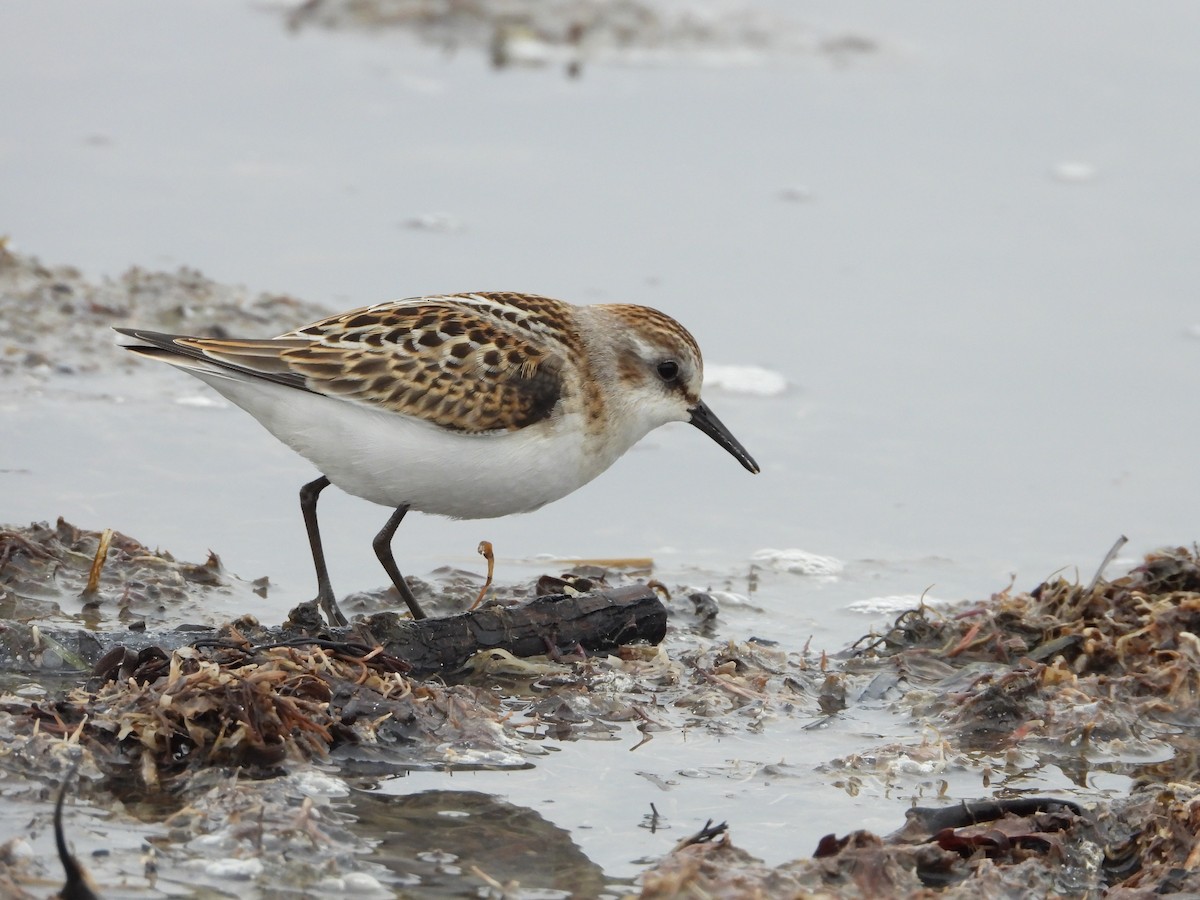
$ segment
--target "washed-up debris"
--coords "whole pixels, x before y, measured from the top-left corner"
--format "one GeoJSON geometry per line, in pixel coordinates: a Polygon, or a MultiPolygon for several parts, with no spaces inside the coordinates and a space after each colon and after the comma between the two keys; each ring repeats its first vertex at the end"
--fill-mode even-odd
{"type": "MultiPolygon", "coordinates": [[[[153,807],[142,815],[163,833],[151,839],[158,861],[145,866],[195,869],[203,883],[253,882],[302,887],[373,884],[381,897],[419,875],[423,885],[522,881],[526,874],[489,850],[502,844],[494,830],[484,829],[478,856],[428,848],[429,860],[396,860],[397,873],[382,871],[333,801],[295,795],[299,785],[319,769],[337,772],[339,784],[411,771],[527,767],[547,752],[544,740],[610,739],[632,721],[647,740],[668,729],[755,730],[815,703],[818,674],[805,657],[764,645],[711,641],[718,602],[697,589],[638,586],[622,571],[649,571],[650,560],[618,560],[624,570],[591,563],[526,585],[492,585],[478,611],[415,623],[389,612],[361,616],[352,628],[286,636],[245,617],[225,626],[166,631],[152,615],[130,619],[128,597],[158,599],[163,620],[190,618],[218,593],[252,588],[217,564],[195,567],[116,532],[86,530],[61,522],[6,528],[0,546],[0,581],[11,608],[29,611],[30,593],[45,598],[52,624],[0,622],[0,645],[11,673],[20,665],[45,685],[13,682],[16,692],[0,694],[0,768],[22,789],[8,799],[37,797],[37,785],[58,783],[68,754],[81,765],[80,801],[107,809],[116,798],[153,807]],[[542,636],[524,658],[498,646],[476,653],[451,683],[414,677],[422,657],[400,659],[379,636],[431,628],[464,630],[453,622],[475,622],[474,643],[486,647],[490,633],[516,647],[512,624],[522,609],[544,610],[542,636]],[[670,653],[660,644],[622,644],[636,617],[603,598],[626,596],[657,610],[674,594],[676,633],[691,645],[686,652],[670,653]],[[571,613],[609,607],[608,653],[586,653],[569,631],[571,613]],[[140,631],[94,632],[59,626],[90,614],[101,624],[143,624],[140,631]],[[85,683],[62,686],[66,672],[98,659],[85,683]],[[473,860],[477,875],[452,875],[458,858],[473,860]],[[288,862],[305,840],[304,863],[288,862]]],[[[480,577],[445,573],[416,588],[435,610],[464,610],[480,596],[480,577]]],[[[0,876],[18,886],[53,875],[47,865],[0,860],[0,876]]],[[[526,810],[512,809],[540,829],[530,846],[572,845],[569,835],[526,810]]],[[[100,885],[130,878],[129,855],[115,855],[111,869],[88,859],[100,885]]],[[[389,602],[382,592],[351,604],[366,613],[389,602]]],[[[603,880],[575,848],[589,883],[603,880]]],[[[414,843],[430,829],[422,826],[408,839],[414,843]]],[[[445,640],[425,637],[434,650],[445,640]]]]}
{"type": "MultiPolygon", "coordinates": [[[[8,613],[9,626],[0,631],[0,663],[10,672],[42,673],[79,671],[109,665],[112,652],[120,651],[111,665],[123,667],[144,662],[147,653],[163,665],[171,651],[220,638],[215,628],[155,631],[146,626],[190,610],[196,599],[212,590],[230,591],[244,582],[223,572],[215,554],[201,567],[175,561],[170,555],[150,551],[137,541],[106,529],[102,534],[79,529],[60,519],[54,529],[40,522],[25,529],[0,529],[0,613],[8,613]],[[98,621],[102,610],[136,631],[121,635],[19,623],[61,612],[53,599],[83,598],[82,617],[98,621]]],[[[633,585],[609,590],[604,580],[568,577],[555,580],[571,593],[547,594],[536,588],[531,599],[516,603],[495,600],[475,609],[491,582],[490,575],[467,612],[413,621],[390,610],[365,616],[351,627],[325,628],[311,603],[299,605],[283,628],[263,629],[253,622],[255,646],[320,639],[325,646],[359,646],[361,656],[372,649],[404,660],[405,670],[418,676],[449,675],[466,667],[477,653],[499,650],[518,656],[604,651],[639,642],[658,644],[665,635],[667,612],[651,587],[633,585]]]]}
{"type": "Polygon", "coordinates": [[[0,377],[23,375],[42,381],[50,376],[132,369],[135,362],[130,355],[114,352],[110,327],[133,322],[146,327],[209,337],[223,337],[286,331],[296,322],[319,318],[329,312],[323,307],[282,294],[258,294],[213,282],[194,269],[182,268],[173,273],[154,272],[135,267],[118,277],[92,280],[72,266],[45,265],[35,257],[18,253],[0,238],[0,377]]]}
{"type": "Polygon", "coordinates": [[[73,690],[60,697],[36,702],[0,701],[11,734],[56,736],[88,749],[113,783],[135,783],[151,790],[175,791],[188,778],[209,767],[237,768],[250,777],[267,777],[312,760],[338,759],[349,772],[357,765],[401,767],[526,765],[516,736],[503,726],[495,697],[474,688],[415,681],[404,676],[405,663],[376,650],[313,645],[257,649],[243,643],[233,628],[221,645],[179,649],[168,656],[149,653],[125,666],[111,666],[96,679],[106,683],[73,690]]]}
{"type": "MultiPolygon", "coordinates": [[[[805,683],[808,664],[772,647],[717,642],[672,658],[661,649],[666,613],[655,589],[634,584],[612,588],[608,571],[593,565],[539,581],[519,604],[495,597],[476,611],[415,622],[388,611],[363,617],[348,629],[295,630],[264,627],[248,616],[219,629],[153,630],[140,615],[138,631],[95,632],[10,621],[0,632],[0,650],[6,669],[44,675],[91,671],[90,685],[34,701],[3,697],[7,733],[55,736],[99,753],[109,777],[164,789],[208,766],[236,767],[259,777],[313,760],[332,758],[395,768],[522,763],[520,737],[609,735],[622,722],[636,721],[648,739],[657,729],[704,726],[725,729],[740,718],[750,730],[815,700],[816,690],[805,683]],[[529,697],[528,705],[497,710],[494,687],[498,678],[529,697]],[[466,682],[454,687],[417,678],[434,672],[466,682]],[[544,595],[542,581],[559,593],[544,595]]],[[[151,598],[176,618],[212,591],[244,583],[212,561],[198,568],[116,532],[82,530],[60,519],[54,526],[7,527],[0,536],[0,584],[9,610],[26,610],[30,593],[54,597],[99,594],[109,621],[133,615],[131,598],[151,598]]],[[[479,592],[455,585],[460,610],[479,592]]],[[[710,629],[716,608],[710,599],[704,626],[710,629]]]]}
{"type": "MultiPolygon", "coordinates": [[[[695,642],[672,657],[661,650],[667,614],[659,598],[672,596],[663,584],[631,582],[617,571],[590,563],[526,586],[493,587],[489,601],[468,614],[462,613],[480,596],[479,581],[444,573],[436,586],[413,579],[415,589],[440,615],[417,623],[392,611],[370,612],[395,603],[384,594],[347,604],[364,612],[350,629],[327,629],[315,620],[306,628],[265,628],[247,617],[233,624],[231,632],[198,625],[164,631],[159,624],[204,620],[214,593],[249,596],[261,586],[224,571],[215,556],[202,566],[182,562],[116,532],[103,547],[104,532],[81,529],[60,519],[56,524],[0,528],[0,608],[11,613],[0,633],[0,660],[8,671],[45,675],[93,670],[125,682],[134,671],[163,673],[173,664],[172,653],[205,643],[205,654],[232,639],[232,654],[287,642],[337,648],[356,658],[378,648],[385,657],[401,658],[411,674],[510,679],[515,689],[546,700],[546,678],[554,672],[553,696],[570,698],[580,719],[589,706],[599,717],[657,722],[660,727],[727,727],[736,720],[756,730],[773,716],[815,710],[824,674],[815,672],[807,657],[759,643],[695,642]],[[137,627],[134,631],[102,632],[56,626],[74,619],[58,608],[86,592],[102,549],[106,550],[98,588],[81,609],[84,620],[137,627]],[[653,695],[669,707],[672,725],[665,725],[661,709],[644,715],[634,710],[634,699],[653,695]]],[[[718,603],[707,593],[682,590],[673,610],[676,634],[712,634],[718,603]]],[[[543,709],[548,721],[561,716],[543,709]]]]}
{"type": "MultiPolygon", "coordinates": [[[[933,833],[915,834],[920,828],[910,828],[904,837],[881,838],[863,830],[839,839],[831,835],[822,840],[811,857],[771,868],[736,847],[727,836],[718,842],[685,842],[643,877],[643,899],[684,896],[738,898],[770,896],[902,897],[1010,896],[1050,896],[1063,888],[1046,870],[1045,859],[1056,865],[1067,855],[1067,846],[1079,839],[1071,831],[1085,821],[1073,805],[1049,800],[1025,799],[1012,804],[990,803],[988,809],[954,808],[962,820],[957,828],[947,824],[933,833]]],[[[920,821],[920,816],[912,815],[909,826],[920,821]]]]}
{"type": "MultiPolygon", "coordinates": [[[[178,561],[169,552],[154,550],[132,538],[109,529],[98,532],[79,528],[59,518],[54,525],[41,522],[25,526],[0,526],[0,620],[11,622],[45,621],[64,617],[64,603],[82,611],[84,622],[97,623],[101,615],[138,630],[158,624],[178,624],[181,615],[197,616],[196,621],[216,621],[204,613],[205,599],[213,595],[243,596],[248,604],[268,590],[267,578],[247,582],[225,572],[216,553],[200,564],[178,561]]],[[[12,659],[17,648],[0,632],[0,659],[12,659]]]]}
{"type": "Polygon", "coordinates": [[[815,896],[853,898],[891,898],[1064,897],[1144,898],[1175,894],[1193,896],[1200,887],[1200,787],[1171,785],[1140,790],[1127,798],[1089,810],[1058,798],[1021,798],[910,811],[907,825],[887,838],[861,830],[839,838],[831,835],[823,839],[810,857],[771,868],[734,845],[731,838],[679,847],[643,876],[643,898],[690,897],[756,898],[766,896],[815,896]]]}
{"type": "MultiPolygon", "coordinates": [[[[1194,550],[1181,548],[1152,554],[1126,576],[1085,587],[1058,577],[1027,593],[1005,590],[984,603],[945,613],[923,608],[900,615],[891,631],[859,641],[857,657],[846,662],[848,671],[887,673],[898,678],[889,693],[916,715],[938,718],[944,731],[951,728],[963,745],[998,752],[1026,749],[1053,763],[1055,755],[1075,758],[1083,747],[1100,758],[1107,754],[1156,756],[1155,746],[1176,744],[1200,721],[1200,568],[1194,550]]],[[[1195,773],[1185,768],[1175,775],[1188,779],[1195,773]]]]}
{"type": "MultiPolygon", "coordinates": [[[[92,683],[46,701],[0,700],[9,734],[49,734],[86,747],[100,760],[109,778],[162,790],[208,766],[234,767],[259,778],[311,761],[337,757],[345,769],[363,765],[397,768],[525,764],[517,732],[503,725],[495,694],[485,688],[417,680],[432,673],[452,674],[482,651],[503,652],[513,657],[573,652],[582,646],[617,649],[624,643],[662,640],[667,613],[651,589],[631,587],[570,597],[539,597],[512,607],[495,601],[474,612],[413,623],[391,612],[367,617],[348,629],[267,629],[248,616],[219,629],[98,633],[9,622],[0,632],[0,653],[9,672],[92,671],[92,683]]],[[[30,589],[93,595],[102,584],[112,600],[126,601],[133,590],[162,600],[166,581],[182,603],[190,589],[202,593],[228,582],[215,563],[197,570],[121,534],[80,530],[60,519],[54,528],[43,524],[0,531],[0,581],[11,609],[22,609],[30,589]]]]}
{"type": "Polygon", "coordinates": [[[1126,576],[1083,586],[1058,577],[1026,593],[1006,590],[981,603],[943,612],[924,607],[903,613],[887,632],[862,638],[846,656],[838,676],[855,683],[858,703],[888,702],[895,711],[918,716],[937,739],[872,748],[826,766],[826,771],[857,793],[875,778],[896,791],[902,780],[975,767],[997,792],[996,798],[911,810],[906,824],[887,838],[863,831],[823,839],[810,857],[772,868],[733,845],[731,838],[678,848],[643,876],[643,897],[695,896],[748,897],[812,894],[843,897],[928,897],[1065,896],[1145,897],[1200,892],[1200,782],[1196,728],[1200,714],[1200,563],[1195,547],[1154,552],[1126,576]],[[1024,772],[1049,765],[1079,776],[1081,788],[1094,768],[1128,773],[1136,785],[1128,796],[1109,801],[1087,793],[1087,800],[1021,796],[1024,772]],[[1014,774],[1013,788],[1005,789],[1005,772],[1014,774]]]}
{"type": "Polygon", "coordinates": [[[503,0],[486,3],[446,3],[435,0],[306,0],[292,7],[287,19],[292,29],[313,25],[337,29],[402,30],[429,44],[450,50],[465,48],[486,51],[495,67],[560,65],[576,76],[583,64],[758,64],[779,59],[820,57],[840,61],[878,51],[875,39],[803,24],[779,10],[729,0],[701,5],[660,0],[503,0]]]}

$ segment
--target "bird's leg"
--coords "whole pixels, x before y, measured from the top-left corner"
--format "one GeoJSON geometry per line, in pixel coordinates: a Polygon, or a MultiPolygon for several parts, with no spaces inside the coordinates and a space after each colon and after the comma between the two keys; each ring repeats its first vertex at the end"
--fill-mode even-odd
{"type": "Polygon", "coordinates": [[[374,539],[372,545],[379,560],[411,612],[414,619],[422,619],[426,617],[397,567],[392,554],[391,543],[395,531],[409,509],[408,505],[400,505],[374,539]]]}
{"type": "Polygon", "coordinates": [[[321,477],[303,486],[300,491],[301,508],[313,556],[318,583],[318,594],[316,600],[330,625],[344,626],[348,623],[337,604],[327,570],[317,519],[317,503],[320,492],[331,483],[326,476],[321,477]]]}

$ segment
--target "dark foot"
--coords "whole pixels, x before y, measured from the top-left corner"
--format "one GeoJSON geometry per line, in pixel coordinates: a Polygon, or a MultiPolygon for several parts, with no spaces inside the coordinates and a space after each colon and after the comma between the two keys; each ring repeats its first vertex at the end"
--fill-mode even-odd
{"type": "Polygon", "coordinates": [[[312,553],[318,582],[318,597],[308,605],[319,605],[330,626],[344,626],[348,624],[347,620],[340,610],[335,599],[328,575],[317,518],[317,501],[322,490],[330,484],[328,478],[323,476],[303,486],[300,491],[301,506],[312,553]]]}
{"type": "Polygon", "coordinates": [[[325,596],[320,596],[313,601],[319,605],[325,616],[327,622],[332,626],[344,626],[348,625],[348,620],[341,611],[332,593],[325,596]]]}

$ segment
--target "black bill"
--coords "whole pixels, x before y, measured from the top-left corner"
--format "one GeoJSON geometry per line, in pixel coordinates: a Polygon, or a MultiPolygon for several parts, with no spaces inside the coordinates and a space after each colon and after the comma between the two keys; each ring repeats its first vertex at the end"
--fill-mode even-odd
{"type": "Polygon", "coordinates": [[[709,436],[736,458],[750,472],[756,474],[760,472],[759,466],[744,448],[716,416],[711,411],[704,402],[700,401],[690,411],[690,423],[709,436]]]}

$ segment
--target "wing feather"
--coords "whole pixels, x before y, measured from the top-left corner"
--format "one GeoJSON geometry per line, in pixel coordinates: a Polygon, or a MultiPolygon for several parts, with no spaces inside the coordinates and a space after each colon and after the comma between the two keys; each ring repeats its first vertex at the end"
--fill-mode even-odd
{"type": "Polygon", "coordinates": [[[425,420],[451,430],[474,433],[521,429],[550,417],[566,393],[563,376],[567,356],[578,349],[571,339],[570,305],[550,298],[517,294],[469,294],[396,301],[334,315],[275,338],[251,340],[198,338],[119,328],[129,349],[170,361],[173,356],[215,366],[243,379],[255,378],[425,420]]]}

